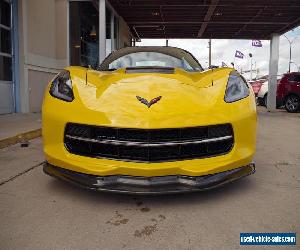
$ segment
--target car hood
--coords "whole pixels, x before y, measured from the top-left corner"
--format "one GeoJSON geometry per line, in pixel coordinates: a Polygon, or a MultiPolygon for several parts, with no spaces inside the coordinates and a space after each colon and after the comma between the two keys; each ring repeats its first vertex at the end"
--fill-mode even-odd
{"type": "Polygon", "coordinates": [[[198,126],[200,120],[205,121],[207,124],[222,120],[226,120],[227,115],[224,111],[224,95],[229,73],[234,69],[225,68],[193,73],[189,73],[180,69],[175,69],[173,74],[153,73],[128,73],[123,69],[111,72],[103,72],[91,70],[86,71],[85,80],[77,71],[70,70],[74,89],[75,101],[84,112],[93,113],[95,117],[95,124],[99,124],[110,126],[146,128],[188,126],[198,126]],[[149,102],[156,97],[162,98],[150,107],[142,103],[139,99],[144,98],[149,102]]]}

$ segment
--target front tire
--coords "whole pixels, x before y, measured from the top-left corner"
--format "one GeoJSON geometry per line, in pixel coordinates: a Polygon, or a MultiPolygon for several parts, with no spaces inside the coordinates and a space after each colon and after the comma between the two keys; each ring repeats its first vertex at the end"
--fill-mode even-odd
{"type": "Polygon", "coordinates": [[[289,95],[286,99],[285,104],[285,108],[287,112],[294,113],[298,111],[300,107],[300,98],[298,96],[294,95],[289,95]]]}
{"type": "Polygon", "coordinates": [[[268,96],[266,93],[263,99],[263,106],[267,107],[267,102],[268,96]]]}
{"type": "Polygon", "coordinates": [[[257,96],[256,99],[256,104],[257,106],[261,106],[261,102],[259,98],[257,96]]]}

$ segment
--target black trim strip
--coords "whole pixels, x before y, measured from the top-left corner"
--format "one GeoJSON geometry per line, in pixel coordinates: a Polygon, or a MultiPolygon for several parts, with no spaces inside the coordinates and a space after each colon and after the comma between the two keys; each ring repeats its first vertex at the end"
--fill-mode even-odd
{"type": "Polygon", "coordinates": [[[227,171],[209,175],[199,176],[185,176],[181,175],[161,176],[150,177],[118,175],[108,176],[99,176],[86,174],[72,171],[54,166],[48,163],[45,163],[43,169],[45,173],[49,175],[86,189],[97,191],[145,195],[164,194],[181,193],[188,192],[203,191],[215,188],[255,173],[255,164],[251,163],[245,166],[227,171]]]}

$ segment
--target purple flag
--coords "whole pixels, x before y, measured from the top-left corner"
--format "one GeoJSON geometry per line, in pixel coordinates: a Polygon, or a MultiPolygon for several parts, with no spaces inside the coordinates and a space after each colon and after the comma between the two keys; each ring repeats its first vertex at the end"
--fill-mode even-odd
{"type": "Polygon", "coordinates": [[[226,63],[224,62],[222,62],[222,67],[228,67],[226,63]]]}
{"type": "Polygon", "coordinates": [[[243,59],[244,55],[243,53],[237,50],[236,49],[235,57],[243,59]]]}
{"type": "Polygon", "coordinates": [[[252,46],[257,47],[262,47],[262,44],[261,40],[252,40],[252,46]]]}

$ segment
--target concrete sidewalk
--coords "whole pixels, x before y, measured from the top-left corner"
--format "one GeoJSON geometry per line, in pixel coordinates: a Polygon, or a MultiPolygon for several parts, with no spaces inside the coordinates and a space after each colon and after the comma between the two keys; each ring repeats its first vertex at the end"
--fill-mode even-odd
{"type": "Polygon", "coordinates": [[[15,114],[0,115],[0,149],[17,143],[35,138],[41,136],[41,113],[34,113],[22,114],[19,113],[15,114]]]}

